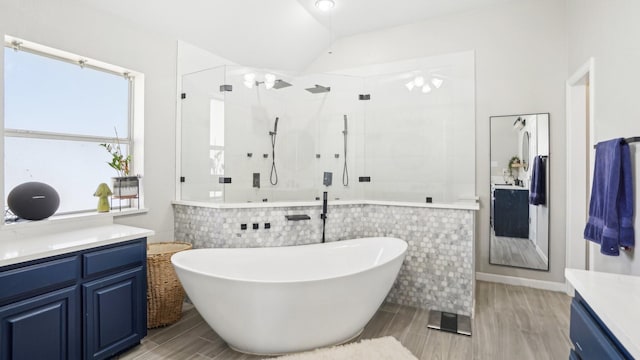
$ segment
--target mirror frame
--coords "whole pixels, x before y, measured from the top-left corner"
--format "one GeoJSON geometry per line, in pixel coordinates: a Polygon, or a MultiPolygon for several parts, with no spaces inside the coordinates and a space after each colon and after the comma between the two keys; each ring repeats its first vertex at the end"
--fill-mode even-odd
{"type": "MultiPolygon", "coordinates": [[[[549,153],[547,156],[547,162],[551,157],[551,141],[550,127],[551,117],[549,112],[542,112],[540,113],[531,113],[519,114],[501,115],[489,116],[489,150],[490,154],[489,159],[489,171],[490,177],[489,200],[490,202],[489,207],[490,211],[489,218],[489,246],[488,263],[493,266],[497,266],[535,271],[540,272],[550,272],[551,267],[550,264],[551,253],[550,248],[551,243],[550,232],[550,226],[552,211],[549,205],[550,195],[551,191],[549,185],[551,177],[550,163],[546,167],[546,178],[548,179],[546,193],[547,191],[547,205],[548,209],[547,222],[547,265],[545,269],[497,263],[493,263],[491,259],[491,249],[492,245],[491,236],[491,219],[493,211],[491,188],[491,164],[492,160],[491,153],[491,146],[493,142],[491,135],[492,125],[492,118],[502,118],[537,115],[547,115],[548,134],[547,135],[549,143],[549,153]]],[[[519,144],[519,148],[521,149],[522,144],[519,144]]],[[[530,139],[529,141],[529,152],[530,150],[530,139]]],[[[530,132],[526,131],[527,135],[530,132]]],[[[527,164],[527,170],[529,167],[527,164]]]]}

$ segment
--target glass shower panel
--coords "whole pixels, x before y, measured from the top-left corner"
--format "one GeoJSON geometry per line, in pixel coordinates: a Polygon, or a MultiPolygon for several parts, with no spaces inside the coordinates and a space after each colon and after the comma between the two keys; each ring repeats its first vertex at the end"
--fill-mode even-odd
{"type": "Polygon", "coordinates": [[[365,85],[372,99],[367,103],[365,113],[366,118],[365,141],[365,170],[372,180],[365,193],[366,198],[376,200],[424,202],[430,197],[432,202],[452,202],[474,195],[475,171],[475,141],[473,77],[473,54],[470,58],[456,54],[450,57],[446,56],[416,60],[411,63],[391,64],[387,67],[387,72],[367,77],[365,85]]]}
{"type": "Polygon", "coordinates": [[[226,135],[227,139],[226,152],[227,158],[225,175],[232,178],[232,183],[225,185],[225,202],[252,202],[296,200],[296,196],[311,185],[304,182],[304,177],[300,175],[300,166],[297,155],[302,151],[301,146],[308,143],[303,134],[299,133],[295,118],[291,112],[291,103],[295,102],[295,92],[301,90],[289,85],[293,81],[285,75],[266,70],[237,66],[227,66],[226,82],[233,86],[233,91],[226,93],[225,102],[226,135]],[[278,118],[277,132],[275,126],[276,118],[278,118]]]}
{"type": "Polygon", "coordinates": [[[359,185],[355,179],[360,171],[357,167],[356,158],[360,148],[363,118],[358,96],[362,91],[362,78],[332,74],[307,74],[296,78],[299,89],[295,103],[296,111],[296,117],[306,124],[306,128],[313,136],[312,147],[303,153],[304,158],[300,161],[308,164],[305,174],[306,181],[312,185],[308,200],[322,199],[322,192],[327,191],[329,200],[346,200],[358,198],[359,185]],[[331,185],[325,186],[323,182],[325,172],[332,173],[331,185]],[[345,115],[347,128],[346,137],[346,171],[345,168],[345,115]]]}
{"type": "Polygon", "coordinates": [[[182,80],[181,121],[181,161],[180,176],[185,180],[181,182],[181,200],[216,202],[224,202],[223,185],[219,183],[218,178],[225,175],[225,138],[224,134],[225,122],[224,114],[225,110],[225,93],[220,91],[220,85],[224,85],[225,77],[225,66],[214,68],[183,75],[182,80]]]}

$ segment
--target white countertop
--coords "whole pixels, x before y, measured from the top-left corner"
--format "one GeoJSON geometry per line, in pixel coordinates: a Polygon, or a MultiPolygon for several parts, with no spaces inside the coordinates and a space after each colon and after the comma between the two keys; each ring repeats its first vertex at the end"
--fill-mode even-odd
{"type": "Polygon", "coordinates": [[[522,191],[529,190],[528,188],[520,186],[510,185],[499,184],[496,184],[492,185],[494,188],[495,189],[516,190],[520,190],[522,191]]]}
{"type": "Polygon", "coordinates": [[[634,358],[640,359],[640,276],[635,276],[580,270],[566,268],[565,275],[570,284],[575,288],[620,342],[634,358]]]}
{"type": "Polygon", "coordinates": [[[154,234],[152,230],[116,224],[97,226],[39,236],[29,236],[14,240],[0,240],[0,266],[4,266],[36,259],[48,257],[81,250],[150,236],[154,234]]]}

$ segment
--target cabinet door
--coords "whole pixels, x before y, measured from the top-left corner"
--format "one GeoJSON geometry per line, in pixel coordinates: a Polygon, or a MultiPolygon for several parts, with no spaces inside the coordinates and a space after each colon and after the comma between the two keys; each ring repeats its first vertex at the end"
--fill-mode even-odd
{"type": "Polygon", "coordinates": [[[529,234],[529,222],[528,191],[522,190],[516,190],[496,189],[494,192],[495,196],[494,205],[494,227],[495,235],[505,237],[528,238],[529,234]]]}
{"type": "Polygon", "coordinates": [[[79,320],[77,316],[79,312],[77,285],[0,307],[0,360],[25,360],[80,359],[79,349],[80,329],[79,320]]]}
{"type": "Polygon", "coordinates": [[[146,274],[143,267],[138,267],[133,269],[87,283],[83,285],[83,302],[85,314],[84,333],[86,342],[84,351],[86,359],[102,359],[110,357],[138,343],[146,334],[146,274]]]}

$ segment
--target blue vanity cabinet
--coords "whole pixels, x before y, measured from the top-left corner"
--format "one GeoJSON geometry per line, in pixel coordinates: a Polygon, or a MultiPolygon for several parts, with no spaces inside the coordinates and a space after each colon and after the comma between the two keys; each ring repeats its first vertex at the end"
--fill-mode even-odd
{"type": "Polygon", "coordinates": [[[58,359],[63,360],[80,358],[80,336],[77,311],[78,305],[78,295],[77,286],[73,286],[7,305],[0,310],[0,316],[2,320],[2,331],[1,359],[58,359]]]}
{"type": "Polygon", "coordinates": [[[0,360],[103,359],[108,358],[138,343],[146,334],[146,238],[121,243],[0,267],[0,360]]]}
{"type": "Polygon", "coordinates": [[[570,325],[570,337],[573,347],[570,353],[569,359],[582,360],[632,360],[633,358],[610,331],[577,291],[571,304],[570,325]]]}
{"type": "Polygon", "coordinates": [[[108,358],[124,350],[137,344],[147,334],[146,293],[146,242],[136,242],[125,245],[104,249],[83,255],[83,271],[88,281],[82,284],[83,306],[85,314],[85,321],[83,325],[83,332],[85,340],[85,359],[101,359],[108,358]]]}
{"type": "Polygon", "coordinates": [[[496,236],[504,237],[529,238],[529,218],[528,189],[494,189],[493,220],[494,231],[496,236]]]}
{"type": "Polygon", "coordinates": [[[80,337],[79,289],[77,282],[80,276],[80,259],[76,255],[42,261],[36,261],[0,268],[0,360],[19,359],[79,359],[81,355],[80,348],[80,337]]]}

